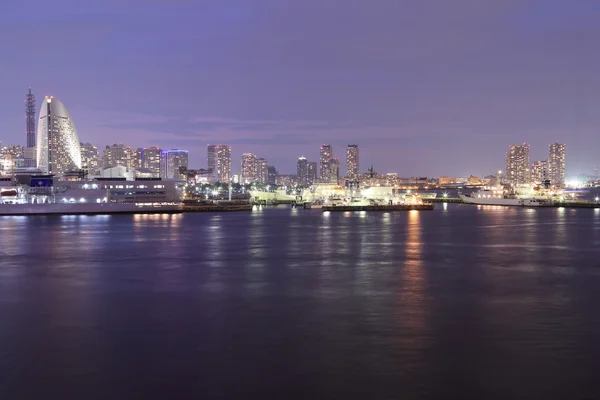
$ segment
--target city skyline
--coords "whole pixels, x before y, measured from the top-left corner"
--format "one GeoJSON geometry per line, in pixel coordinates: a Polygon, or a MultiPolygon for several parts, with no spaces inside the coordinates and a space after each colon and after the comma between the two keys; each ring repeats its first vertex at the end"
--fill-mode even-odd
{"type": "Polygon", "coordinates": [[[359,143],[363,165],[374,164],[378,171],[393,171],[403,175],[483,175],[503,166],[503,150],[512,143],[530,142],[533,160],[545,158],[546,144],[556,141],[569,145],[569,176],[590,172],[599,162],[596,149],[600,148],[600,118],[594,110],[600,99],[596,72],[600,67],[600,56],[594,48],[600,34],[594,29],[600,10],[600,4],[590,2],[564,3],[480,2],[461,0],[452,5],[437,0],[427,6],[388,0],[345,7],[329,0],[304,2],[286,8],[268,0],[230,5],[208,0],[202,8],[193,2],[172,4],[166,2],[130,3],[117,7],[112,1],[86,6],[59,0],[27,26],[22,23],[40,3],[11,4],[0,18],[1,34],[12,41],[3,57],[2,89],[6,102],[0,113],[2,143],[24,145],[23,96],[30,85],[38,99],[51,94],[67,103],[78,124],[80,140],[98,145],[125,142],[139,147],[188,148],[191,166],[206,166],[205,146],[216,141],[232,145],[232,158],[238,161],[242,153],[263,154],[282,171],[293,172],[298,155],[317,160],[319,143],[329,143],[340,151],[349,143],[359,143]],[[68,52],[52,52],[35,40],[50,23],[68,52]],[[151,37],[161,55],[158,60],[146,50],[147,39],[151,37]],[[46,75],[37,72],[40,55],[46,60],[46,75]],[[310,18],[314,25],[308,33],[303,22],[310,18]],[[144,19],[139,13],[139,5],[144,4],[144,19]],[[333,30],[333,21],[345,28],[333,30]]]}

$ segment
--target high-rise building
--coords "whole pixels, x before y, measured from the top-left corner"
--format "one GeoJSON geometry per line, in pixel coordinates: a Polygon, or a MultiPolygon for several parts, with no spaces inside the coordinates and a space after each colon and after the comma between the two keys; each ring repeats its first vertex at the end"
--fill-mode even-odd
{"type": "Polygon", "coordinates": [[[36,116],[35,101],[35,97],[32,92],[30,87],[25,99],[25,107],[26,129],[26,146],[31,148],[36,146],[36,121],[35,114],[36,116]]]}
{"type": "Polygon", "coordinates": [[[349,144],[347,147],[346,154],[347,174],[348,178],[353,179],[357,179],[359,175],[359,149],[358,145],[354,144],[349,144]]]}
{"type": "Polygon", "coordinates": [[[218,182],[228,183],[231,176],[231,147],[227,145],[208,145],[207,148],[208,169],[212,171],[209,176],[209,180],[211,183],[218,182]]]}
{"type": "Polygon", "coordinates": [[[308,185],[308,163],[307,159],[303,156],[300,156],[297,162],[297,181],[299,185],[304,185],[304,186],[308,185]]]}
{"type": "Polygon", "coordinates": [[[241,166],[241,184],[253,183],[257,181],[257,158],[255,154],[249,153],[245,153],[242,155],[241,166]]]}
{"type": "Polygon", "coordinates": [[[323,182],[329,182],[331,179],[331,174],[329,162],[332,157],[333,159],[333,151],[332,146],[328,144],[323,144],[320,149],[320,177],[323,182]]]}
{"type": "Polygon", "coordinates": [[[535,182],[540,182],[540,183],[548,179],[547,167],[548,163],[546,160],[542,160],[544,161],[537,161],[532,163],[531,172],[531,180],[535,182]]]}
{"type": "Polygon", "coordinates": [[[90,143],[80,143],[81,159],[82,164],[82,168],[87,169],[89,175],[100,175],[100,159],[99,152],[97,147],[90,143]]]}
{"type": "Polygon", "coordinates": [[[339,181],[340,176],[339,171],[339,159],[337,158],[331,158],[329,161],[329,170],[330,172],[329,183],[336,183],[336,185],[339,181]]]}
{"type": "Polygon", "coordinates": [[[171,150],[162,150],[161,155],[162,160],[161,163],[162,169],[161,174],[161,178],[166,179],[172,179],[182,181],[186,179],[185,175],[180,172],[182,167],[188,168],[188,150],[177,150],[173,149],[171,150]]]}
{"type": "Polygon", "coordinates": [[[275,166],[271,165],[269,165],[268,168],[268,184],[276,184],[277,178],[277,171],[275,166]]]}
{"type": "Polygon", "coordinates": [[[62,102],[52,97],[46,97],[43,102],[40,111],[37,132],[37,167],[45,173],[55,174],[59,175],[68,171],[81,168],[81,160],[80,143],[75,125],[68,111],[62,102]]]}
{"type": "Polygon", "coordinates": [[[522,145],[511,145],[508,152],[506,154],[506,178],[505,176],[506,183],[510,184],[514,186],[523,185],[530,183],[530,164],[529,159],[530,147],[527,143],[522,145]]]}
{"type": "Polygon", "coordinates": [[[110,146],[106,146],[103,152],[103,167],[108,168],[120,166],[121,167],[131,167],[132,154],[132,150],[128,147],[123,144],[114,144],[110,146]]]}
{"type": "Polygon", "coordinates": [[[149,170],[151,174],[158,177],[161,176],[161,172],[162,150],[156,146],[151,147],[142,149],[142,159],[143,167],[149,170]]]}
{"type": "Polygon", "coordinates": [[[550,144],[549,148],[548,169],[548,178],[551,184],[560,187],[564,187],[565,181],[565,144],[561,144],[557,142],[550,144]]]}
{"type": "Polygon", "coordinates": [[[266,159],[262,158],[258,158],[256,162],[256,180],[258,183],[262,183],[264,184],[268,183],[268,163],[266,159]]]}
{"type": "Polygon", "coordinates": [[[308,162],[307,165],[307,183],[308,185],[312,185],[316,183],[317,181],[317,172],[318,174],[317,162],[308,162]]]}

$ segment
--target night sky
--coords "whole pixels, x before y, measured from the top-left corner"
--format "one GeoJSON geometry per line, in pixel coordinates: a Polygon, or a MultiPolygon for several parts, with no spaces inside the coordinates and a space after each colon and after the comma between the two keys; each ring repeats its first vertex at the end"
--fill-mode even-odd
{"type": "Polygon", "coordinates": [[[26,1],[6,0],[0,13],[0,88],[4,99],[0,112],[2,144],[25,144],[24,96],[31,86],[39,103],[45,94],[57,97],[71,111],[81,139],[103,147],[116,141],[135,147],[155,146],[189,149],[191,167],[206,167],[206,144],[231,144],[234,172],[238,172],[241,152],[252,152],[267,159],[283,173],[293,173],[299,155],[317,161],[320,144],[332,143],[335,155],[345,162],[345,145],[356,142],[361,148],[361,171],[373,164],[378,172],[398,172],[401,176],[484,175],[504,167],[504,156],[509,144],[527,142],[532,146],[532,161],[546,158],[549,143],[556,141],[567,143],[567,176],[591,172],[600,159],[600,0],[304,0],[300,1],[264,0],[26,1]]]}

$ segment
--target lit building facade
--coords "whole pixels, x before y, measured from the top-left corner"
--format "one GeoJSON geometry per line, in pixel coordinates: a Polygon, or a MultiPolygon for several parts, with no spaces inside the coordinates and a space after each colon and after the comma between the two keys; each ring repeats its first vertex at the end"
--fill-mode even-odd
{"type": "Polygon", "coordinates": [[[511,145],[508,152],[506,154],[506,175],[505,177],[506,183],[516,186],[529,184],[531,179],[530,178],[530,147],[527,143],[522,145],[511,145]]]}
{"type": "Polygon", "coordinates": [[[68,171],[81,168],[81,158],[80,143],[75,125],[68,111],[62,102],[52,97],[46,97],[42,103],[40,111],[37,132],[37,168],[46,173],[60,175],[68,171]]]}
{"type": "Polygon", "coordinates": [[[268,173],[268,162],[266,159],[262,158],[258,158],[256,162],[256,180],[258,183],[262,183],[264,184],[268,183],[269,178],[268,173]]]}
{"type": "Polygon", "coordinates": [[[346,155],[347,177],[351,179],[357,179],[359,176],[359,149],[358,145],[354,144],[347,145],[346,155]]]}
{"type": "Polygon", "coordinates": [[[26,167],[25,159],[24,154],[29,148],[18,145],[11,145],[6,147],[0,147],[0,169],[5,175],[10,173],[16,169],[26,167]]]}
{"type": "Polygon", "coordinates": [[[540,183],[548,179],[548,169],[547,171],[548,162],[545,160],[541,161],[536,161],[532,163],[531,172],[531,181],[540,183]]]}
{"type": "Polygon", "coordinates": [[[86,168],[90,175],[100,175],[100,160],[99,151],[97,147],[90,143],[80,143],[81,159],[82,164],[82,168],[86,168]]]}
{"type": "Polygon", "coordinates": [[[328,144],[323,144],[320,149],[320,178],[321,182],[326,183],[331,183],[333,180],[331,164],[330,162],[333,157],[333,151],[332,146],[328,144]]]}
{"type": "Polygon", "coordinates": [[[170,179],[182,181],[186,180],[185,174],[180,173],[182,167],[188,168],[188,150],[177,150],[173,149],[171,150],[163,150],[161,153],[161,178],[166,179],[170,179]]]}
{"type": "Polygon", "coordinates": [[[146,168],[144,167],[143,158],[143,148],[138,148],[134,150],[133,149],[131,150],[132,156],[131,165],[132,167],[137,169],[142,168],[146,168]]]}
{"type": "Polygon", "coordinates": [[[108,168],[120,166],[125,167],[132,167],[132,150],[128,147],[123,144],[114,144],[110,146],[106,146],[103,152],[103,167],[108,168]]]}
{"type": "Polygon", "coordinates": [[[157,177],[161,175],[162,151],[162,149],[156,146],[151,147],[142,149],[142,159],[143,167],[147,169],[157,177]]]}
{"type": "Polygon", "coordinates": [[[551,184],[560,187],[564,187],[565,183],[565,144],[561,144],[557,142],[550,144],[549,149],[548,168],[548,178],[551,184]]]}
{"type": "Polygon", "coordinates": [[[218,182],[228,183],[231,176],[231,147],[227,145],[208,145],[207,148],[208,169],[212,171],[209,176],[209,182],[213,183],[218,182]]]}
{"type": "Polygon", "coordinates": [[[255,154],[249,153],[243,153],[241,161],[241,183],[245,184],[249,183],[253,183],[257,181],[257,158],[255,154]]]}
{"type": "Polygon", "coordinates": [[[306,158],[302,156],[298,158],[297,165],[297,181],[299,185],[304,185],[304,186],[308,185],[308,162],[306,158]]]}

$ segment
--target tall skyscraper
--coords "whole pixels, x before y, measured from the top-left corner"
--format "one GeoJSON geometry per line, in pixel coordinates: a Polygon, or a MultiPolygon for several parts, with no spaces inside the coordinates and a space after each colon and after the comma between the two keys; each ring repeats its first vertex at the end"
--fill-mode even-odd
{"type": "Polygon", "coordinates": [[[80,143],[81,156],[82,168],[87,169],[89,175],[100,175],[100,159],[99,152],[97,147],[90,143],[80,143]]]}
{"type": "Polygon", "coordinates": [[[255,154],[249,153],[245,153],[242,155],[241,166],[241,184],[253,183],[257,181],[257,158],[255,154]]]}
{"type": "Polygon", "coordinates": [[[333,150],[331,145],[325,144],[320,147],[320,177],[322,182],[327,183],[331,182],[332,180],[330,161],[333,157],[333,150]]]}
{"type": "Polygon", "coordinates": [[[317,174],[318,170],[317,166],[317,162],[308,162],[307,165],[307,183],[308,185],[312,185],[316,183],[317,181],[317,174]]]}
{"type": "Polygon", "coordinates": [[[37,134],[37,167],[45,173],[55,174],[59,175],[68,171],[81,168],[81,155],[79,138],[73,121],[69,113],[64,104],[52,97],[46,97],[43,102],[40,110],[37,134]]]}
{"type": "Polygon", "coordinates": [[[535,182],[540,182],[540,183],[548,179],[547,168],[548,163],[545,159],[544,161],[537,161],[532,163],[531,174],[531,180],[535,182]]]}
{"type": "Polygon", "coordinates": [[[163,150],[161,153],[161,178],[166,179],[170,179],[182,181],[186,180],[185,175],[180,172],[181,167],[188,168],[188,150],[179,150],[173,149],[171,150],[163,150]]]}
{"type": "Polygon", "coordinates": [[[564,187],[565,181],[565,144],[561,144],[557,142],[550,144],[549,148],[548,169],[548,178],[551,184],[560,187],[564,187]]]}
{"type": "Polygon", "coordinates": [[[304,185],[304,186],[308,185],[308,163],[307,159],[303,156],[300,156],[297,162],[297,179],[299,185],[304,185]]]}
{"type": "Polygon", "coordinates": [[[35,97],[32,92],[30,87],[25,99],[25,107],[26,129],[26,146],[30,148],[36,146],[36,120],[35,97]]]}
{"type": "Polygon", "coordinates": [[[354,144],[349,144],[347,147],[346,154],[347,174],[348,178],[353,179],[357,179],[359,175],[359,149],[358,145],[354,144]]]}
{"type": "Polygon", "coordinates": [[[333,156],[333,149],[330,144],[325,144],[321,146],[321,150],[319,160],[319,166],[320,168],[319,175],[326,183],[329,179],[329,161],[333,156]]]}
{"type": "Polygon", "coordinates": [[[266,159],[262,158],[258,158],[256,162],[256,181],[264,184],[268,183],[269,176],[268,175],[268,163],[266,159]]]}
{"type": "MultiPolygon", "coordinates": [[[[161,172],[162,150],[156,146],[151,147],[143,149],[142,154],[143,167],[149,170],[154,175],[160,178],[161,172]]],[[[132,158],[134,158],[132,154],[132,158]]]]}
{"type": "Polygon", "coordinates": [[[208,180],[212,183],[217,182],[229,183],[231,175],[231,147],[227,145],[208,145],[207,148],[208,169],[212,170],[208,180]]]}
{"type": "Polygon", "coordinates": [[[529,159],[530,147],[527,143],[522,145],[511,145],[508,152],[506,154],[506,182],[514,186],[523,185],[530,183],[530,163],[529,159]]]}

